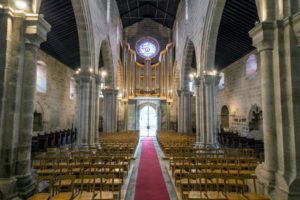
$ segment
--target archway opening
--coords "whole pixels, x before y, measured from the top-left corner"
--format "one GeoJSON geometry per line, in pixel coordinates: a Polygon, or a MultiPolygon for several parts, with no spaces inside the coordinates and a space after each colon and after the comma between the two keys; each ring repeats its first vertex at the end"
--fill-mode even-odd
{"type": "Polygon", "coordinates": [[[156,136],[157,126],[157,112],[152,106],[146,105],[148,106],[144,106],[140,111],[139,126],[140,133],[140,137],[152,137],[156,136]]]}
{"type": "Polygon", "coordinates": [[[227,106],[223,106],[221,110],[221,128],[225,129],[223,128],[228,129],[229,127],[229,111],[227,106]]]}

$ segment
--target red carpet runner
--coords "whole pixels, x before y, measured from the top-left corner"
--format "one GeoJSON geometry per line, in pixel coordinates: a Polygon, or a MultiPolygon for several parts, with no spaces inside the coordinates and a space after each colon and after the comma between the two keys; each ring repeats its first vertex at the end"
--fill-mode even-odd
{"type": "Polygon", "coordinates": [[[159,162],[152,138],[142,138],[142,147],[137,179],[135,194],[135,200],[169,200],[168,192],[164,181],[162,172],[160,167],[159,162]]]}

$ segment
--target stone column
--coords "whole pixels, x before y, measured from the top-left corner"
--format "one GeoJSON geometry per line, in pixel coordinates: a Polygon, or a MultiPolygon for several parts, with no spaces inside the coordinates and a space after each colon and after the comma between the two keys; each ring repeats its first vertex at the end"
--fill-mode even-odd
{"type": "Polygon", "coordinates": [[[188,90],[182,90],[181,93],[182,111],[183,111],[182,114],[182,132],[185,133],[191,133],[192,123],[192,97],[193,93],[188,90]]]}
{"type": "Polygon", "coordinates": [[[98,96],[96,75],[91,73],[84,68],[81,73],[76,75],[75,78],[79,86],[78,105],[78,120],[77,124],[78,130],[77,135],[78,133],[77,142],[78,146],[95,146],[95,132],[98,130],[95,130],[98,122],[96,121],[97,115],[97,105],[99,105],[98,100],[99,102],[98,96]]]}
{"type": "Polygon", "coordinates": [[[276,114],[274,98],[275,99],[274,89],[273,68],[273,57],[274,35],[274,24],[271,22],[263,22],[255,26],[255,28],[249,33],[253,40],[253,44],[257,49],[259,53],[260,57],[261,74],[262,96],[263,125],[264,145],[265,162],[257,168],[256,172],[260,181],[266,185],[270,192],[274,186],[275,182],[275,173],[277,169],[277,148],[277,144],[276,125],[275,112],[276,114]]]}
{"type": "Polygon", "coordinates": [[[182,107],[181,90],[177,90],[177,121],[178,125],[177,130],[180,134],[181,133],[183,132],[182,125],[183,124],[182,121],[182,116],[183,112],[182,107]]]}
{"type": "Polygon", "coordinates": [[[204,140],[205,142],[204,136],[205,124],[205,120],[203,108],[204,108],[205,100],[203,95],[205,91],[202,83],[202,79],[200,77],[196,77],[198,78],[195,78],[195,87],[196,105],[196,146],[200,147],[203,146],[204,146],[204,140]]]}
{"type": "Polygon", "coordinates": [[[96,146],[99,146],[100,145],[99,140],[99,121],[100,111],[99,113],[100,107],[99,109],[100,105],[100,101],[99,97],[100,95],[101,79],[99,76],[96,76],[96,90],[95,103],[96,101],[95,108],[95,119],[96,117],[95,123],[95,127],[94,142],[96,146]]]}
{"type": "Polygon", "coordinates": [[[104,89],[103,92],[104,98],[103,125],[103,132],[108,133],[113,133],[117,131],[117,98],[118,90],[112,89],[104,89]]]}
{"type": "Polygon", "coordinates": [[[0,51],[0,106],[1,108],[0,117],[0,193],[1,199],[13,199],[17,197],[26,198],[35,190],[34,183],[31,173],[31,141],[33,124],[34,96],[36,84],[36,56],[40,43],[46,40],[47,33],[50,29],[50,26],[40,15],[31,13],[26,15],[24,12],[17,12],[4,5],[0,10],[0,23],[1,31],[0,42],[1,46],[0,51]]]}
{"type": "Polygon", "coordinates": [[[205,119],[206,128],[204,132],[205,136],[205,145],[209,147],[214,147],[218,146],[217,141],[217,123],[216,102],[216,88],[220,79],[220,77],[216,75],[203,75],[203,83],[205,86],[204,94],[205,102],[205,106],[203,110],[204,111],[206,120],[205,119]]]}
{"type": "Polygon", "coordinates": [[[203,75],[196,78],[195,79],[196,106],[196,146],[201,147],[214,147],[218,146],[217,141],[217,124],[216,101],[216,97],[217,87],[220,77],[216,75],[203,75]]]}

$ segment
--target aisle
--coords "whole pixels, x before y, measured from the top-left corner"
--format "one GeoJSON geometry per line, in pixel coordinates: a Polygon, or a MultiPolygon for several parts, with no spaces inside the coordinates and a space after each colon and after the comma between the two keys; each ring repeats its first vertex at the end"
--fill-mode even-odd
{"type": "Polygon", "coordinates": [[[148,137],[142,139],[142,145],[140,161],[139,165],[136,185],[135,194],[135,200],[168,200],[169,198],[168,192],[165,183],[162,172],[160,167],[159,162],[152,138],[148,137]]]}

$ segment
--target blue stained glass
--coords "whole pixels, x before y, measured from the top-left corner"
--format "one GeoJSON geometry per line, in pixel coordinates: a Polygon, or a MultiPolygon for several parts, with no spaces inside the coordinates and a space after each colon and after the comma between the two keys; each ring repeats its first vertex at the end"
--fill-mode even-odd
{"type": "Polygon", "coordinates": [[[144,58],[152,58],[156,56],[158,54],[159,48],[158,42],[154,39],[147,37],[148,38],[144,38],[138,41],[136,46],[136,50],[139,55],[144,58]]]}

